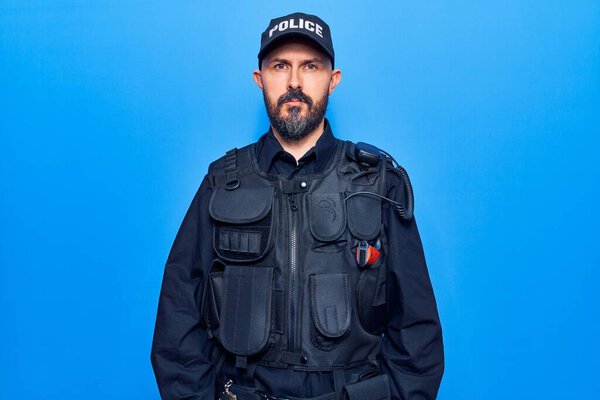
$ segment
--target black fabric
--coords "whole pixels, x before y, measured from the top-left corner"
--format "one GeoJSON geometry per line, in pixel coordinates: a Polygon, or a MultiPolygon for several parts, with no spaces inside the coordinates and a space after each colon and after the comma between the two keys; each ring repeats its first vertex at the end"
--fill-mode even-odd
{"type": "MultiPolygon", "coordinates": [[[[362,240],[370,240],[375,238],[379,233],[381,217],[381,199],[368,194],[357,194],[348,198],[346,205],[348,209],[348,227],[353,234],[358,238],[362,240]],[[370,215],[370,218],[365,218],[365,215],[370,215]]],[[[349,196],[351,193],[347,193],[349,196]]]]}
{"type": "Polygon", "coordinates": [[[214,190],[209,200],[209,213],[216,221],[214,228],[214,247],[217,254],[224,260],[234,262],[255,260],[261,258],[268,248],[270,243],[272,227],[274,223],[272,214],[274,187],[260,188],[249,188],[239,187],[231,191],[221,187],[214,190]]]}
{"type": "Polygon", "coordinates": [[[318,240],[325,241],[329,241],[337,239],[342,233],[346,226],[346,218],[345,203],[343,200],[342,193],[325,193],[323,194],[312,194],[308,196],[310,211],[309,209],[310,228],[312,233],[318,240]]]}
{"type": "Polygon", "coordinates": [[[207,327],[215,330],[219,327],[220,323],[219,317],[220,313],[220,305],[224,303],[222,298],[224,289],[223,286],[223,271],[215,271],[210,273],[205,288],[201,305],[201,315],[203,319],[203,324],[207,327]]]}
{"type": "Polygon", "coordinates": [[[333,68],[335,59],[330,27],[318,16],[297,12],[280,17],[272,19],[267,27],[261,36],[261,46],[258,54],[259,68],[263,57],[278,43],[290,36],[300,36],[309,39],[319,46],[330,57],[333,68]]]}
{"type": "MultiPolygon", "coordinates": [[[[334,214],[344,211],[341,194],[350,191],[361,193],[365,190],[380,196],[384,194],[384,163],[380,163],[376,184],[367,186],[352,184],[339,179],[338,172],[342,166],[356,161],[347,157],[345,150],[349,143],[345,142],[337,147],[333,161],[322,173],[307,177],[298,177],[299,187],[306,187],[310,189],[281,195],[296,186],[288,184],[294,182],[281,176],[267,176],[257,172],[241,176],[240,188],[247,188],[249,199],[263,196],[262,187],[274,188],[278,195],[274,204],[279,221],[270,250],[259,260],[238,260],[244,265],[252,267],[274,266],[278,272],[275,276],[275,284],[287,289],[285,299],[285,313],[286,327],[284,335],[271,335],[269,348],[253,359],[264,365],[284,367],[290,364],[282,358],[283,353],[297,353],[301,355],[299,368],[314,370],[329,370],[365,362],[380,353],[381,337],[369,334],[360,323],[356,311],[356,295],[361,269],[352,255],[352,244],[357,239],[343,224],[343,240],[346,244],[346,251],[325,255],[311,250],[322,245],[309,230],[309,209],[311,197],[323,199],[337,197],[337,211],[332,207],[336,202],[325,202],[326,209],[334,214]],[[314,330],[304,329],[314,326],[314,330]]],[[[238,152],[238,167],[241,171],[256,163],[254,145],[241,147],[238,152]]],[[[381,242],[387,245],[379,215],[360,210],[360,218],[373,219],[381,242]]],[[[221,159],[210,165],[211,182],[224,175],[224,167],[221,159]]],[[[253,303],[256,291],[248,291],[246,300],[253,303]]],[[[221,320],[222,330],[228,329],[232,325],[221,320]]],[[[245,366],[236,357],[236,367],[245,366]]],[[[235,200],[225,206],[234,207],[238,204],[235,200]]],[[[227,313],[227,318],[235,318],[236,313],[227,313]]],[[[237,313],[244,313],[248,310],[243,306],[237,313]]],[[[230,333],[221,331],[219,338],[230,333]]],[[[228,195],[221,200],[227,202],[228,195]]],[[[224,343],[224,347],[228,349],[229,345],[224,343]]],[[[255,334],[251,330],[247,335],[255,334]]],[[[254,342],[254,338],[247,339],[254,342]]]]}
{"type": "Polygon", "coordinates": [[[289,177],[311,175],[322,171],[329,161],[331,156],[335,150],[336,140],[332,132],[329,122],[325,118],[325,124],[324,131],[317,141],[315,146],[309,150],[296,162],[294,156],[284,150],[271,129],[260,138],[257,145],[257,156],[258,164],[261,170],[270,174],[274,174],[283,175],[289,177]]]}
{"type": "MultiPolygon", "coordinates": [[[[237,400],[336,400],[334,393],[329,393],[313,397],[292,397],[294,396],[286,397],[277,397],[269,393],[261,391],[257,391],[252,387],[246,387],[239,385],[233,384],[228,391],[237,396],[237,400]]],[[[218,399],[221,400],[231,400],[222,391],[218,399]]],[[[218,386],[224,387],[224,383],[218,381],[218,386]]]]}
{"type": "Polygon", "coordinates": [[[388,376],[386,375],[378,375],[378,376],[367,379],[344,387],[348,400],[390,400],[390,390],[388,376]]]}
{"type": "Polygon", "coordinates": [[[331,338],[336,338],[342,336],[348,329],[350,325],[350,312],[348,279],[346,274],[338,273],[336,274],[319,274],[310,276],[311,308],[314,323],[319,332],[325,336],[331,338]]]}
{"type": "Polygon", "coordinates": [[[363,185],[370,185],[374,183],[378,175],[378,167],[370,167],[366,169],[355,164],[348,164],[341,169],[340,173],[340,177],[346,181],[363,185]]]}
{"type": "Polygon", "coordinates": [[[386,265],[381,257],[372,265],[362,271],[357,291],[358,296],[358,313],[363,326],[370,332],[376,334],[382,333],[380,327],[386,325],[382,319],[387,317],[386,286],[387,277],[386,276],[386,265]]]}
{"type": "MultiPolygon", "coordinates": [[[[165,265],[152,347],[151,359],[162,399],[169,400],[181,399],[202,400],[214,398],[224,387],[215,387],[217,358],[213,358],[215,341],[210,340],[208,331],[201,322],[200,308],[204,285],[209,276],[211,261],[218,257],[212,245],[212,230],[208,204],[214,186],[206,176],[194,197],[178,231],[165,265]]],[[[386,296],[390,315],[383,333],[379,366],[388,377],[391,396],[393,400],[414,398],[435,399],[444,368],[444,358],[441,328],[420,238],[415,220],[404,221],[399,218],[387,202],[383,202],[382,219],[389,243],[386,261],[386,296]]],[[[329,371],[298,371],[293,368],[272,368],[262,365],[256,367],[253,380],[249,381],[229,362],[225,362],[220,375],[280,396],[310,397],[334,391],[333,373],[329,371]]],[[[257,144],[258,165],[264,172],[292,177],[300,177],[321,171],[328,163],[339,140],[333,137],[329,124],[326,120],[326,128],[315,146],[302,157],[297,165],[291,154],[283,152],[279,143],[269,143],[269,138],[275,139],[270,131],[262,136],[257,144]]],[[[406,202],[403,179],[393,172],[386,175],[387,196],[399,202],[406,202]]],[[[360,365],[344,371],[348,380],[372,367],[360,365]]],[[[393,170],[392,165],[386,165],[388,172],[393,170]]]]}
{"type": "Polygon", "coordinates": [[[273,197],[273,187],[261,188],[244,188],[240,187],[234,190],[229,190],[222,188],[216,189],[211,197],[209,207],[210,213],[212,217],[219,221],[229,223],[249,223],[257,221],[265,217],[271,209],[273,197]]]}
{"type": "Polygon", "coordinates": [[[272,287],[273,269],[253,267],[227,265],[223,277],[224,283],[223,306],[221,320],[220,338],[224,347],[233,354],[241,356],[248,356],[258,353],[267,343],[269,336],[271,324],[272,287]]]}
{"type": "Polygon", "coordinates": [[[260,247],[262,232],[258,231],[248,231],[224,228],[219,231],[218,245],[219,249],[225,251],[229,251],[239,253],[247,253],[255,255],[260,254],[260,247]]]}

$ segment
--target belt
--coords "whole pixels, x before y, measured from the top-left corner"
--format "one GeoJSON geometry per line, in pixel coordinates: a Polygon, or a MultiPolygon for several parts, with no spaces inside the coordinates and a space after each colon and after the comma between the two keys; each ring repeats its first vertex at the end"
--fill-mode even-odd
{"type": "Polygon", "coordinates": [[[347,384],[340,388],[338,396],[333,392],[314,397],[281,397],[258,391],[252,387],[247,387],[235,384],[229,381],[224,385],[224,392],[220,395],[219,400],[335,400],[341,397],[351,400],[391,400],[389,377],[385,374],[379,374],[354,383],[347,384]]]}
{"type": "Polygon", "coordinates": [[[281,397],[258,391],[254,388],[233,384],[231,384],[228,388],[229,395],[224,393],[220,395],[220,400],[292,400],[335,400],[336,398],[335,392],[333,392],[315,397],[311,397],[307,398],[303,397],[281,397]]]}

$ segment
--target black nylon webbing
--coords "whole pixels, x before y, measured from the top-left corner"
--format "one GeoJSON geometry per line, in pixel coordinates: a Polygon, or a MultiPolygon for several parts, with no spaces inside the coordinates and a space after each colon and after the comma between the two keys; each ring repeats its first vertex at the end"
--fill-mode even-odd
{"type": "Polygon", "coordinates": [[[334,383],[334,387],[336,398],[336,400],[341,400],[342,398],[342,392],[343,388],[346,383],[346,381],[344,369],[338,368],[340,369],[334,369],[333,372],[334,383]]]}
{"type": "Polygon", "coordinates": [[[226,182],[226,188],[232,190],[239,186],[239,178],[237,175],[237,148],[234,148],[226,152],[225,164],[226,182]]]}

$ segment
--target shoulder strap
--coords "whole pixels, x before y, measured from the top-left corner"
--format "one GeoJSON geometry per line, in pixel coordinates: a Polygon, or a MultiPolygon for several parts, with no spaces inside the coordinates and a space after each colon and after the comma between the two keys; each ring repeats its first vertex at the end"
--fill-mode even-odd
{"type": "Polygon", "coordinates": [[[210,181],[216,186],[223,186],[228,190],[234,190],[240,186],[241,178],[253,172],[252,161],[252,151],[254,151],[254,143],[240,148],[233,148],[227,151],[225,155],[211,164],[209,168],[210,181]]]}
{"type": "Polygon", "coordinates": [[[240,181],[237,172],[237,148],[234,148],[226,152],[225,159],[225,172],[226,176],[225,187],[228,190],[233,190],[239,187],[240,181]]]}

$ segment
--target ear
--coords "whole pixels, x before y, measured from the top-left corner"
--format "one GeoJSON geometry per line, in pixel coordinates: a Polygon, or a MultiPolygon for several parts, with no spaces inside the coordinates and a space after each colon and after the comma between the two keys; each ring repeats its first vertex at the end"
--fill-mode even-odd
{"type": "Polygon", "coordinates": [[[331,95],[335,88],[339,83],[341,81],[342,75],[340,70],[339,69],[335,69],[333,70],[332,71],[329,86],[329,95],[331,95]]]}
{"type": "Polygon", "coordinates": [[[255,70],[253,73],[253,78],[254,82],[258,85],[261,91],[263,90],[263,87],[262,74],[260,70],[255,70]]]}

